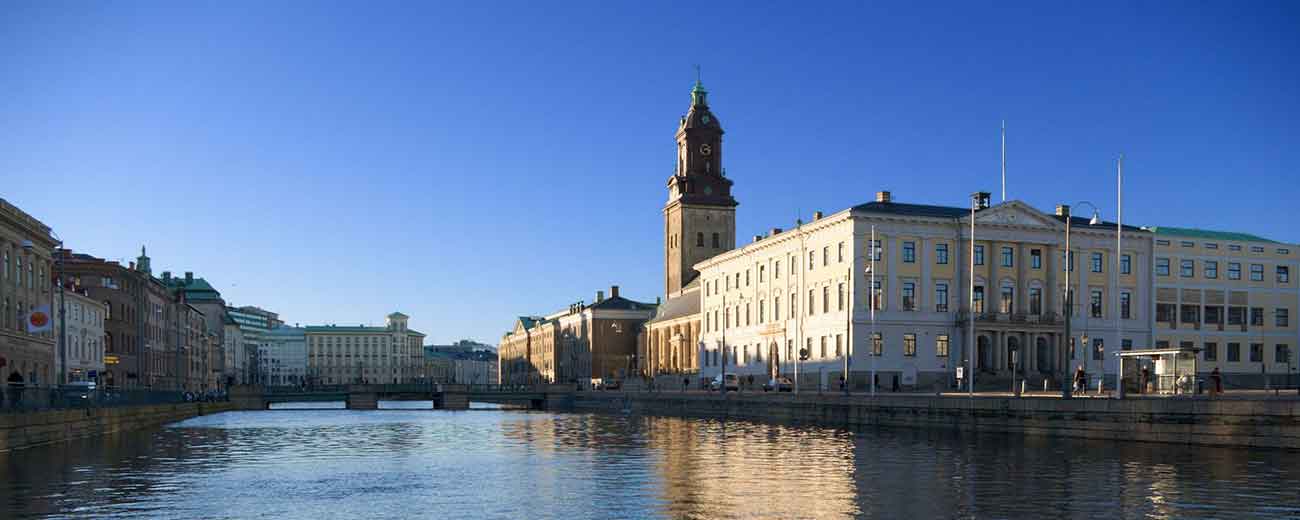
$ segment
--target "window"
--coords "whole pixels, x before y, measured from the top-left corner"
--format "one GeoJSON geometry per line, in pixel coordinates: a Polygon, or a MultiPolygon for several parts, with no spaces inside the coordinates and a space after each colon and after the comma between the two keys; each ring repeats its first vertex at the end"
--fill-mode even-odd
{"type": "Polygon", "coordinates": [[[780,305],[780,296],[773,296],[773,310],[772,315],[774,319],[780,319],[781,314],[780,305]]]}
{"type": "Polygon", "coordinates": [[[1131,268],[1132,264],[1131,255],[1121,255],[1121,274],[1131,274],[1131,268]]]}
{"type": "Polygon", "coordinates": [[[1063,261],[1067,261],[1068,265],[1067,268],[1069,272],[1073,272],[1075,269],[1075,255],[1073,251],[1069,251],[1068,255],[1063,251],[1063,261]]]}
{"type": "Polygon", "coordinates": [[[824,246],[823,251],[823,266],[828,265],[830,256],[829,246],[824,246]]]}
{"type": "Polygon", "coordinates": [[[1230,245],[1229,248],[1230,251],[1240,251],[1242,250],[1242,246],[1238,245],[1230,245]]]}
{"type": "Polygon", "coordinates": [[[869,298],[872,301],[874,310],[883,310],[883,293],[881,290],[882,285],[880,281],[875,281],[873,284],[873,291],[869,298]]]}
{"type": "Polygon", "coordinates": [[[1156,258],[1156,274],[1159,276],[1169,276],[1170,272],[1170,260],[1167,258],[1156,258]]]}
{"type": "Polygon", "coordinates": [[[808,255],[808,270],[810,271],[815,268],[815,251],[809,251],[808,255]]]}
{"type": "Polygon", "coordinates": [[[1132,350],[1132,344],[1133,344],[1131,339],[1123,339],[1121,342],[1121,350],[1126,351],[1132,350]]]}
{"type": "Polygon", "coordinates": [[[697,238],[696,245],[699,247],[703,247],[705,244],[704,232],[698,232],[697,234],[697,238]]]}
{"type": "Polygon", "coordinates": [[[916,311],[915,303],[916,305],[915,296],[915,282],[904,282],[902,285],[902,306],[904,311],[916,311]]]}
{"type": "Polygon", "coordinates": [[[914,357],[916,354],[916,335],[913,333],[905,333],[903,339],[903,355],[909,357],[914,357]]]}
{"type": "Polygon", "coordinates": [[[1042,314],[1042,289],[1037,287],[1031,287],[1029,290],[1029,314],[1037,316],[1042,314]]]}
{"type": "Polygon", "coordinates": [[[974,286],[973,303],[973,313],[980,314],[984,312],[984,286],[974,286]]]}
{"type": "Polygon", "coordinates": [[[1240,362],[1240,343],[1227,343],[1227,362],[1240,362]]]}
{"type": "Polygon", "coordinates": [[[872,340],[872,356],[883,356],[883,334],[878,332],[873,335],[872,340]]]}
{"type": "Polygon", "coordinates": [[[827,336],[821,336],[819,341],[820,347],[819,357],[823,358],[827,357],[827,336]]]}
{"type": "Polygon", "coordinates": [[[844,261],[844,242],[839,242],[837,249],[837,261],[841,263],[844,261]]]}
{"type": "Polygon", "coordinates": [[[935,312],[948,312],[948,284],[945,282],[940,282],[935,284],[935,312]]]}
{"type": "Polygon", "coordinates": [[[1161,246],[1168,246],[1170,245],[1170,241],[1168,240],[1157,240],[1156,243],[1161,246]]]}
{"type": "Polygon", "coordinates": [[[1216,243],[1205,243],[1204,246],[1207,249],[1218,249],[1219,245],[1216,243]]]}
{"type": "Polygon", "coordinates": [[[1251,271],[1250,278],[1253,281],[1263,281],[1264,277],[1264,266],[1261,264],[1251,264],[1250,271],[1251,271]]]}
{"type": "Polygon", "coordinates": [[[1218,276],[1218,265],[1217,261],[1210,261],[1208,260],[1204,262],[1204,277],[1208,279],[1216,279],[1218,276]]]}
{"type": "Polygon", "coordinates": [[[1103,272],[1103,255],[1098,252],[1092,252],[1090,261],[1091,265],[1091,272],[1098,273],[1103,272]]]}
{"type": "Polygon", "coordinates": [[[1250,343],[1250,357],[1249,361],[1252,362],[1262,363],[1263,359],[1263,343],[1250,343]]]}
{"type": "Polygon", "coordinates": [[[975,265],[984,265],[984,245],[976,245],[973,256],[975,265]]]}
{"type": "Polygon", "coordinates": [[[719,233],[714,232],[716,233],[712,233],[712,248],[716,249],[720,248],[720,238],[719,233]]]}
{"type": "Polygon", "coordinates": [[[1132,319],[1131,308],[1131,293],[1126,291],[1120,293],[1120,303],[1121,319],[1132,319]]]}
{"type": "Polygon", "coordinates": [[[1264,326],[1264,309],[1261,307],[1252,307],[1250,310],[1250,326],[1264,326]]]}
{"type": "Polygon", "coordinates": [[[1277,248],[1279,249],[1276,249],[1277,254],[1282,255],[1289,255],[1290,253],[1289,249],[1281,248],[1277,248]]]}
{"type": "Polygon", "coordinates": [[[1012,247],[1001,247],[1001,266],[1006,267],[1013,267],[1014,263],[1014,253],[1012,247]]]}
{"type": "Polygon", "coordinates": [[[1203,355],[1205,361],[1216,361],[1218,357],[1217,348],[1217,343],[1211,342],[1207,342],[1204,344],[1203,355]]]}
{"type": "Polygon", "coordinates": [[[1189,278],[1194,276],[1194,260],[1186,259],[1180,261],[1180,276],[1182,277],[1189,278]]]}
{"type": "Polygon", "coordinates": [[[1200,305],[1182,305],[1181,310],[1181,322],[1189,324],[1200,324],[1200,305]]]}
{"type": "Polygon", "coordinates": [[[1289,310],[1286,308],[1278,308],[1275,312],[1275,327],[1289,327],[1289,310]]]}
{"type": "Polygon", "coordinates": [[[1275,347],[1275,363],[1289,363],[1289,349],[1288,345],[1282,344],[1276,344],[1275,347]]]}
{"type": "Polygon", "coordinates": [[[1251,252],[1254,253],[1262,253],[1264,252],[1264,248],[1260,246],[1252,246],[1251,248],[1251,252]]]}
{"type": "Polygon", "coordinates": [[[842,283],[838,285],[837,296],[837,310],[844,310],[845,306],[845,299],[846,293],[845,288],[845,284],[842,283]]]}
{"type": "Polygon", "coordinates": [[[808,292],[808,300],[807,304],[809,316],[813,315],[815,311],[815,292],[811,288],[808,292]]]}
{"type": "Polygon", "coordinates": [[[750,269],[746,269],[745,274],[745,285],[747,288],[750,284],[750,269]]]}
{"type": "Polygon", "coordinates": [[[1222,324],[1222,316],[1223,308],[1218,306],[1206,306],[1204,311],[1205,313],[1205,324],[1222,324]]]}
{"type": "Polygon", "coordinates": [[[936,260],[936,264],[948,264],[948,253],[949,253],[947,244],[937,244],[935,250],[936,260]]]}
{"type": "Polygon", "coordinates": [[[1241,263],[1231,262],[1228,265],[1228,279],[1233,280],[1241,280],[1241,263]]]}
{"type": "Polygon", "coordinates": [[[1229,307],[1227,311],[1227,325],[1243,325],[1245,322],[1245,313],[1246,309],[1242,307],[1229,307]]]}
{"type": "Polygon", "coordinates": [[[782,261],[778,259],[774,263],[774,268],[773,279],[780,279],[781,275],[781,265],[782,261]]]}
{"type": "Polygon", "coordinates": [[[1190,241],[1181,241],[1181,246],[1185,248],[1190,248],[1195,246],[1194,242],[1190,241]]]}
{"type": "Polygon", "coordinates": [[[789,296],[790,306],[788,317],[790,319],[794,319],[796,315],[797,311],[797,302],[796,293],[791,292],[789,296]]]}
{"type": "Polygon", "coordinates": [[[765,274],[765,265],[760,265],[758,269],[758,280],[760,283],[764,282],[766,277],[765,274]]]}
{"type": "Polygon", "coordinates": [[[874,261],[881,261],[882,257],[882,250],[883,252],[882,244],[880,240],[875,240],[873,245],[874,253],[873,257],[874,261]]]}
{"type": "Polygon", "coordinates": [[[843,354],[842,343],[843,338],[841,334],[836,334],[835,339],[835,356],[840,358],[843,354]]]}
{"type": "Polygon", "coordinates": [[[747,302],[745,305],[745,325],[748,326],[751,324],[751,304],[747,302]]]}
{"type": "Polygon", "coordinates": [[[1276,266],[1276,278],[1278,283],[1289,283],[1289,266],[1276,266]]]}
{"type": "Polygon", "coordinates": [[[1100,361],[1104,359],[1104,340],[1101,338],[1094,338],[1092,344],[1092,359],[1095,361],[1100,361]]]}
{"type": "Polygon", "coordinates": [[[1014,312],[1014,288],[1010,286],[1001,286],[1000,291],[999,312],[1005,314],[1009,314],[1014,312]]]}
{"type": "Polygon", "coordinates": [[[902,255],[903,253],[903,263],[915,263],[915,242],[907,241],[903,243],[902,255]]]}
{"type": "Polygon", "coordinates": [[[936,338],[936,357],[948,357],[949,353],[949,335],[938,335],[936,338]]]}
{"type": "Polygon", "coordinates": [[[1091,291],[1090,300],[1090,315],[1094,318],[1102,318],[1102,291],[1095,289],[1091,291]]]}
{"type": "Polygon", "coordinates": [[[822,293],[823,313],[829,312],[829,286],[822,286],[822,293]]]}
{"type": "Polygon", "coordinates": [[[1042,255],[1040,249],[1031,249],[1031,269],[1041,269],[1042,265],[1042,255]]]}

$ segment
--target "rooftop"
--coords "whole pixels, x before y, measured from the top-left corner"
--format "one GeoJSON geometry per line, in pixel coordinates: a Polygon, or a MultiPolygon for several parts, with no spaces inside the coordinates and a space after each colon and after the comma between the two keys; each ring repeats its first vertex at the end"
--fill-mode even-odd
{"type": "Polygon", "coordinates": [[[1145,229],[1159,236],[1169,236],[1232,241],[1278,243],[1279,242],[1256,235],[1246,233],[1208,230],[1192,228],[1184,228],[1164,226],[1152,226],[1145,229]]]}

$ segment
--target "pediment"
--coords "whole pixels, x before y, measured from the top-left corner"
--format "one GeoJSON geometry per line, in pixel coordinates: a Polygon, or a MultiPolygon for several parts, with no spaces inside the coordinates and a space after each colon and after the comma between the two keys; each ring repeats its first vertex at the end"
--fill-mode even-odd
{"type": "Polygon", "coordinates": [[[1063,226],[1060,222],[1030,206],[1018,201],[1009,201],[992,207],[976,214],[976,224],[1013,226],[1020,227],[1039,228],[1045,230],[1056,230],[1063,226]]]}

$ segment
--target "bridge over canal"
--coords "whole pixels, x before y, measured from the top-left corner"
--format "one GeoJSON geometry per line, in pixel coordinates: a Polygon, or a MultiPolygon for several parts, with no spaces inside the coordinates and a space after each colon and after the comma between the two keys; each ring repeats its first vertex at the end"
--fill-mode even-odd
{"type": "Polygon", "coordinates": [[[557,409],[570,404],[576,388],[572,385],[474,385],[452,384],[396,384],[392,385],[345,385],[316,387],[303,389],[249,386],[233,387],[230,392],[231,400],[244,410],[267,410],[274,403],[303,402],[345,402],[347,409],[366,410],[378,409],[378,401],[432,401],[432,409],[459,410],[468,409],[470,402],[478,402],[520,406],[532,409],[557,409]]]}

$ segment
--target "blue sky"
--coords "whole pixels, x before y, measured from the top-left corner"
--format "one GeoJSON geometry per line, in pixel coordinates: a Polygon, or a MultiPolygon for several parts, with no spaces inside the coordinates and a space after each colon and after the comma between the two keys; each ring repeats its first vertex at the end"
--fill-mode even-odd
{"type": "Polygon", "coordinates": [[[726,129],[725,167],[736,185],[738,236],[746,237],[818,210],[836,212],[888,188],[899,201],[964,205],[971,191],[998,191],[999,120],[1008,120],[1009,195],[1043,209],[1087,199],[1114,218],[1114,159],[1126,152],[1125,223],[1248,231],[1287,242],[1300,242],[1293,210],[1300,172],[1300,5],[1293,2],[994,3],[628,2],[281,2],[67,2],[6,3],[0,10],[0,195],[51,225],[74,250],[129,261],[147,243],[156,270],[191,271],[212,281],[230,302],[275,309],[291,323],[377,323],[399,308],[436,342],[468,337],[495,343],[517,314],[552,312],[615,283],[630,297],[651,301],[662,291],[662,209],[675,155],[673,135],[699,63],[713,108],[726,129]]]}

